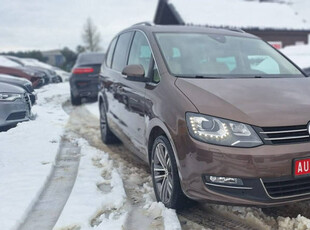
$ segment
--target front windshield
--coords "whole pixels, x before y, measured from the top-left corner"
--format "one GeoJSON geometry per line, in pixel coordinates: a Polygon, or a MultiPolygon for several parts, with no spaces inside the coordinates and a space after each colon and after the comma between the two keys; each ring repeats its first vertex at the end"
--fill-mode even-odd
{"type": "Polygon", "coordinates": [[[303,77],[302,73],[284,57],[275,50],[260,39],[234,36],[227,36],[215,34],[197,33],[156,33],[155,35],[166,63],[171,74],[180,77],[225,77],[229,78],[246,77],[303,77]]]}

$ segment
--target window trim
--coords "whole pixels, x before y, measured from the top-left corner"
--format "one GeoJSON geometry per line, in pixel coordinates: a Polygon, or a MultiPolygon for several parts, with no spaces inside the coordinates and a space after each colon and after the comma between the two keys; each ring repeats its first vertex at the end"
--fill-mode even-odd
{"type": "Polygon", "coordinates": [[[114,56],[115,48],[118,41],[118,36],[115,36],[112,40],[107,52],[107,54],[105,60],[105,66],[111,69],[112,67],[113,60],[114,56]],[[113,51],[112,50],[111,62],[111,66],[108,65],[107,60],[111,47],[112,43],[115,39],[116,39],[113,51]]]}

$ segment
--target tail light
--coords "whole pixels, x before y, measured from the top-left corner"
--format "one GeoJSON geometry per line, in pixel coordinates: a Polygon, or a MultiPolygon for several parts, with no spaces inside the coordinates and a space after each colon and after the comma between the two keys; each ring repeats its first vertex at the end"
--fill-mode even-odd
{"type": "Polygon", "coordinates": [[[90,73],[94,72],[94,69],[90,67],[81,67],[73,69],[73,74],[81,74],[90,73]]]}

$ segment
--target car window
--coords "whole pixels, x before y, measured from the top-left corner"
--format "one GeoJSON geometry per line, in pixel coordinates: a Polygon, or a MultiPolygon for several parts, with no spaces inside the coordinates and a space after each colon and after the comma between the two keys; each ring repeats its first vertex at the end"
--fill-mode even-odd
{"type": "Polygon", "coordinates": [[[113,55],[117,39],[118,38],[114,38],[110,45],[109,50],[107,56],[106,63],[109,68],[111,68],[112,60],[113,55]]]}
{"type": "Polygon", "coordinates": [[[144,68],[146,77],[148,75],[152,56],[151,49],[145,36],[140,32],[136,32],[133,40],[130,52],[128,61],[128,65],[136,64],[137,65],[142,65],[144,68]]]}
{"type": "Polygon", "coordinates": [[[127,56],[127,52],[132,34],[132,32],[128,32],[120,35],[116,46],[113,58],[112,67],[114,69],[120,72],[122,71],[126,64],[127,56]]]}

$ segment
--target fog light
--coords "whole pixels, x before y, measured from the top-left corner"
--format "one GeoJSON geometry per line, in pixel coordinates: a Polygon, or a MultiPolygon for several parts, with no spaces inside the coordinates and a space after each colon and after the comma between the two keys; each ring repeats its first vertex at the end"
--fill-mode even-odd
{"type": "Polygon", "coordinates": [[[206,176],[206,179],[208,182],[221,184],[236,185],[243,185],[243,183],[242,179],[238,178],[226,177],[208,176],[206,176]]]}

